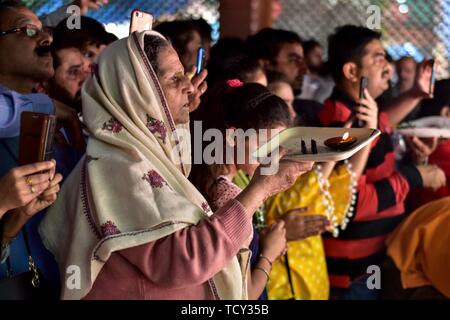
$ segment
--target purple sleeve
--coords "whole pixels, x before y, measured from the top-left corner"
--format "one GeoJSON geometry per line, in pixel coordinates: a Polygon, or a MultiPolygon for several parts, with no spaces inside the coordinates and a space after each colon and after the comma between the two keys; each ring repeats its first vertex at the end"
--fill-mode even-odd
{"type": "Polygon", "coordinates": [[[163,288],[169,288],[173,289],[199,285],[207,281],[227,265],[237,254],[245,240],[250,236],[252,229],[252,222],[247,216],[245,208],[238,201],[233,199],[228,202],[211,217],[200,221],[197,225],[185,228],[157,241],[119,251],[121,255],[140,270],[148,280],[163,288]]]}

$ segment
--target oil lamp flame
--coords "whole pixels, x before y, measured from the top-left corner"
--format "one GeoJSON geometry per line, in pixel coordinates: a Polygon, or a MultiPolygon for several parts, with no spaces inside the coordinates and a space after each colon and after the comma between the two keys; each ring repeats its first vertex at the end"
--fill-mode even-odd
{"type": "Polygon", "coordinates": [[[347,132],[345,132],[342,137],[343,142],[344,141],[348,139],[349,137],[349,133],[347,132]]]}

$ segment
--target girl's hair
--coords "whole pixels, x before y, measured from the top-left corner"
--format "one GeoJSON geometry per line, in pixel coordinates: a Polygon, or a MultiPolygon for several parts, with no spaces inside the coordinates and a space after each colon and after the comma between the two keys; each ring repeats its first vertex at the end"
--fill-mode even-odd
{"type": "MultiPolygon", "coordinates": [[[[245,84],[241,83],[239,87],[233,87],[226,83],[220,82],[207,92],[201,103],[199,108],[191,114],[191,125],[194,125],[194,121],[201,121],[202,127],[202,133],[209,129],[217,129],[222,133],[225,155],[225,142],[226,130],[232,127],[245,130],[252,129],[270,129],[282,126],[289,127],[291,123],[290,115],[286,104],[282,99],[277,96],[272,94],[266,87],[256,83],[249,83],[245,84]]],[[[191,173],[189,179],[210,202],[215,187],[215,183],[219,173],[224,171],[225,167],[221,164],[216,164],[208,165],[202,161],[201,164],[193,164],[191,173]]],[[[192,141],[192,145],[200,143],[202,153],[208,142],[204,143],[203,141],[192,141]]],[[[192,137],[201,140],[193,134],[192,137]]],[[[194,132],[194,128],[191,128],[191,132],[194,132]]]]}
{"type": "Polygon", "coordinates": [[[212,86],[217,83],[231,79],[238,79],[244,82],[252,82],[259,71],[264,71],[262,67],[257,60],[248,55],[245,49],[245,41],[238,38],[222,38],[211,48],[210,59],[208,63],[208,84],[212,86]]]}

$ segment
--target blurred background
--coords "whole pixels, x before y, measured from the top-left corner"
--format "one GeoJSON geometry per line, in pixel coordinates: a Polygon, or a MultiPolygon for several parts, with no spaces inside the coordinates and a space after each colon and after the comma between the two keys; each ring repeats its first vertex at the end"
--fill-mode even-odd
{"type": "MultiPolygon", "coordinates": [[[[296,31],[304,39],[316,38],[326,49],[327,37],[339,25],[350,24],[366,25],[372,13],[367,11],[369,6],[376,5],[380,10],[380,30],[383,34],[383,42],[389,54],[395,59],[408,54],[419,61],[425,58],[435,57],[438,61],[437,78],[449,77],[450,39],[450,0],[282,0],[110,0],[108,5],[97,11],[90,11],[88,15],[102,22],[108,31],[114,33],[120,38],[128,35],[130,12],[134,7],[151,12],[158,21],[193,18],[204,18],[212,27],[212,37],[215,41],[222,35],[244,37],[268,26],[296,31]]],[[[46,14],[69,2],[64,0],[25,0],[25,4],[33,8],[38,15],[46,14]]]]}

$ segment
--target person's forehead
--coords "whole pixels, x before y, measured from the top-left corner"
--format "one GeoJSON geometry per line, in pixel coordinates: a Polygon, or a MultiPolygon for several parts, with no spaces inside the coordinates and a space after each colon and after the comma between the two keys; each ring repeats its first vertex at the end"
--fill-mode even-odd
{"type": "Polygon", "coordinates": [[[58,50],[56,53],[61,60],[62,63],[77,64],[81,64],[83,61],[83,56],[79,49],[75,48],[63,48],[65,49],[58,50]]]}
{"type": "Polygon", "coordinates": [[[8,29],[22,26],[26,24],[32,24],[40,28],[42,27],[42,24],[38,17],[30,10],[24,7],[22,8],[12,8],[4,12],[1,16],[1,21],[2,19],[1,25],[3,29],[8,29]]]}
{"type": "Polygon", "coordinates": [[[281,55],[296,55],[303,56],[303,48],[300,43],[288,43],[286,42],[281,45],[279,53],[281,55]]]}
{"type": "Polygon", "coordinates": [[[403,59],[403,60],[399,62],[399,66],[402,67],[414,67],[415,65],[415,63],[413,59],[407,58],[409,59],[403,59]]]}
{"type": "Polygon", "coordinates": [[[311,52],[317,54],[321,54],[322,52],[322,48],[320,46],[316,46],[311,52]]]}
{"type": "Polygon", "coordinates": [[[163,73],[169,72],[173,72],[182,71],[184,70],[182,65],[176,52],[171,45],[159,51],[158,62],[160,69],[163,73]]]}
{"type": "Polygon", "coordinates": [[[376,39],[374,39],[366,45],[366,51],[373,54],[377,54],[380,53],[385,54],[385,50],[380,40],[376,39]]]}

